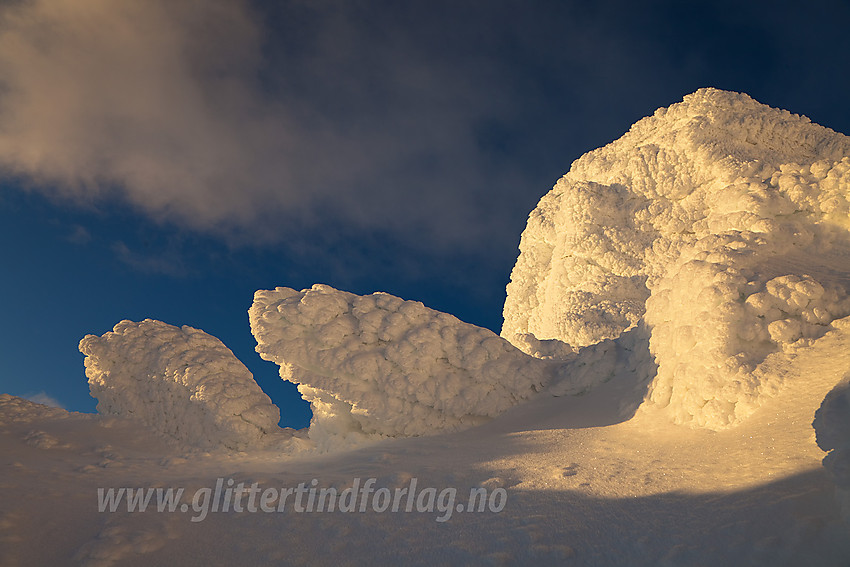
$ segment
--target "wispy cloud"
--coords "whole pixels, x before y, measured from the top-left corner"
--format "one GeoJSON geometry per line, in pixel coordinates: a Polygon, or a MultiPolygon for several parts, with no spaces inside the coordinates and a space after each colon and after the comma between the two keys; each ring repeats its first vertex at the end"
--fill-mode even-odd
{"type": "Polygon", "coordinates": [[[89,230],[85,227],[81,225],[73,225],[70,230],[66,238],[68,241],[78,245],[84,245],[92,241],[92,236],[89,230]]]}
{"type": "Polygon", "coordinates": [[[138,252],[130,249],[127,244],[122,241],[115,241],[112,246],[112,250],[121,262],[142,273],[167,275],[177,277],[183,277],[188,275],[189,271],[178,249],[171,246],[161,253],[155,254],[138,252]]]}

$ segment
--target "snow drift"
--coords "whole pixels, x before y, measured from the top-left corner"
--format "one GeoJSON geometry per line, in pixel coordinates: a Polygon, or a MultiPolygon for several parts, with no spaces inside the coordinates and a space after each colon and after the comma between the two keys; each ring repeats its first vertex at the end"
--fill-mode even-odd
{"type": "Polygon", "coordinates": [[[621,139],[581,157],[530,214],[508,288],[502,335],[528,353],[571,351],[558,345],[581,347],[616,338],[643,320],[650,330],[649,347],[658,365],[648,403],[667,410],[675,422],[718,429],[739,423],[759,407],[760,399],[780,387],[778,375],[758,380],[753,372],[770,352],[795,348],[825,333],[833,320],[850,314],[847,289],[850,216],[850,138],[810,122],[807,118],[765,106],[742,94],[704,88],[636,123],[621,139]]]}
{"type": "Polygon", "coordinates": [[[418,301],[406,301],[383,292],[361,297],[322,284],[299,292],[285,287],[256,292],[249,316],[259,355],[280,365],[282,378],[299,384],[299,391],[312,405],[314,416],[309,435],[323,446],[343,437],[354,440],[359,436],[413,436],[477,425],[534,393],[553,378],[553,364],[525,354],[489,330],[467,324],[450,315],[427,308],[418,301]]]}
{"type": "Polygon", "coordinates": [[[147,319],[139,323],[123,320],[101,337],[89,335],[81,340],[79,348],[86,355],[85,364],[91,395],[98,399],[97,410],[101,413],[135,418],[163,435],[194,448],[224,448],[236,450],[266,447],[286,440],[286,433],[278,427],[279,410],[259,387],[248,369],[216,338],[200,330],[187,326],[177,327],[158,321],[147,319]]]}

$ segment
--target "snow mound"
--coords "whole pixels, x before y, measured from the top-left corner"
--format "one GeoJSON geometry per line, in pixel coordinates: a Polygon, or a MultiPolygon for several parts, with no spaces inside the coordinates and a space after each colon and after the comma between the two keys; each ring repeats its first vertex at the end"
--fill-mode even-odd
{"type": "Polygon", "coordinates": [[[850,491],[850,374],[828,393],[815,415],[813,426],[816,432],[818,446],[828,453],[823,462],[824,466],[830,471],[837,485],[846,491],[850,491]]]}
{"type": "MultiPolygon", "coordinates": [[[[600,384],[619,376],[624,376],[632,391],[641,398],[645,395],[648,384],[657,373],[657,367],[649,349],[649,333],[644,324],[640,323],[622,334],[618,339],[607,339],[581,349],[567,360],[561,361],[556,367],[556,379],[545,391],[551,395],[556,396],[584,394],[600,384]]],[[[620,418],[627,419],[633,415],[639,404],[632,401],[633,395],[620,400],[620,418]]]]}
{"type": "Polygon", "coordinates": [[[836,495],[842,510],[842,514],[846,522],[850,525],[850,373],[827,394],[815,415],[813,426],[816,432],[817,445],[828,454],[823,458],[823,465],[830,473],[836,485],[837,491],[836,495]]]}
{"type": "Polygon", "coordinates": [[[252,332],[258,343],[256,349],[262,358],[281,365],[281,378],[299,384],[299,391],[311,403],[314,414],[309,436],[325,449],[337,440],[350,442],[360,436],[414,436],[462,428],[483,422],[533,394],[553,378],[554,366],[550,362],[528,356],[491,331],[462,322],[455,317],[425,307],[421,302],[403,300],[383,292],[361,297],[323,285],[300,291],[282,287],[269,291],[257,291],[249,315],[252,332]]]}
{"type": "Polygon", "coordinates": [[[39,403],[20,397],[7,394],[0,394],[0,430],[9,425],[15,423],[25,423],[41,421],[51,419],[63,419],[73,414],[61,408],[52,407],[45,404],[39,403]]]}
{"type": "Polygon", "coordinates": [[[89,335],[82,339],[79,346],[81,352],[86,355],[85,364],[91,395],[98,399],[97,410],[102,414],[133,417],[162,434],[192,448],[210,449],[223,448],[234,450],[270,447],[286,438],[285,431],[278,428],[279,410],[255,382],[251,373],[218,339],[200,330],[188,326],[178,327],[147,318],[143,322],[122,321],[101,337],[89,335]]]}
{"type": "Polygon", "coordinates": [[[833,320],[850,315],[847,283],[850,270],[850,138],[810,122],[807,118],[765,106],[745,95],[704,88],[634,124],[623,137],[580,158],[531,213],[520,243],[520,253],[507,289],[502,336],[529,354],[568,357],[573,349],[617,338],[643,320],[650,331],[649,347],[658,365],[648,404],[668,411],[675,422],[720,429],[741,422],[759,406],[761,396],[776,392],[780,378],[756,378],[754,371],[770,352],[793,349],[824,334],[833,320]]]}

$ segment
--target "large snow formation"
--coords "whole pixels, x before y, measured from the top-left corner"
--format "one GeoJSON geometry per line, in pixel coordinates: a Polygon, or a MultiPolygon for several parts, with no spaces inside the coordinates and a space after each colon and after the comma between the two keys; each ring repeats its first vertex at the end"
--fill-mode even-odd
{"type": "Polygon", "coordinates": [[[257,340],[260,357],[280,364],[282,378],[299,384],[299,391],[312,405],[314,417],[309,436],[325,447],[339,438],[356,439],[358,435],[411,436],[461,428],[481,423],[534,393],[553,378],[553,364],[527,355],[489,330],[467,324],[450,315],[427,308],[418,301],[406,301],[383,292],[361,297],[322,284],[300,292],[284,287],[256,292],[249,314],[252,332],[257,340]]]}
{"type": "Polygon", "coordinates": [[[188,326],[178,327],[150,319],[140,322],[122,321],[101,337],[88,335],[80,341],[80,351],[86,355],[85,366],[92,396],[98,399],[98,413],[134,417],[162,434],[192,448],[224,448],[236,450],[267,447],[283,440],[285,434],[278,426],[279,410],[259,387],[248,369],[216,338],[200,330],[188,326]]]}
{"type": "Polygon", "coordinates": [[[621,139],[581,157],[530,214],[508,289],[502,335],[528,353],[570,352],[557,344],[581,347],[616,338],[643,319],[652,333],[648,343],[659,367],[648,398],[656,407],[666,407],[675,421],[717,429],[738,423],[758,407],[760,396],[776,391],[780,377],[772,375],[770,383],[756,379],[753,371],[769,352],[793,348],[823,334],[833,320],[850,314],[848,294],[850,206],[850,138],[810,122],[807,118],[762,105],[746,95],[704,88],[636,123],[621,139]]]}
{"type": "MultiPolygon", "coordinates": [[[[309,435],[323,449],[368,437],[421,435],[479,424],[547,386],[553,395],[578,394],[615,375],[632,375],[637,393],[650,389],[644,406],[663,409],[677,422],[719,429],[741,422],[782,385],[780,374],[755,371],[771,352],[795,350],[827,332],[834,320],[850,315],[850,139],[789,112],[769,108],[742,94],[703,89],[635,124],[621,139],[581,157],[530,214],[507,290],[502,337],[411,301],[380,293],[358,296],[321,285],[300,292],[285,287],[256,292],[249,316],[259,355],[280,365],[282,378],[295,382],[315,412],[309,435]]],[[[105,413],[133,413],[167,434],[204,445],[241,446],[263,440],[276,427],[277,411],[241,365],[219,341],[197,330],[147,320],[139,324],[123,322],[102,338],[88,336],[81,343],[93,392],[105,413]]]]}

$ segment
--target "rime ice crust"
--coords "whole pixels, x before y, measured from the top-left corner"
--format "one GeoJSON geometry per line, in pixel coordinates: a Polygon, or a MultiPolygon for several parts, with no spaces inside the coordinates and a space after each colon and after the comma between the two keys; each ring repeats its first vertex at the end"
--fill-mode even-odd
{"type": "Polygon", "coordinates": [[[160,433],[193,448],[238,450],[268,447],[283,440],[285,434],[278,426],[279,410],[259,387],[248,369],[215,337],[189,326],[177,327],[158,321],[147,319],[139,323],[123,320],[101,337],[89,334],[80,341],[80,351],[86,355],[85,364],[91,395],[98,399],[98,413],[136,418],[160,433]]]}
{"type": "Polygon", "coordinates": [[[383,293],[359,296],[317,284],[310,289],[299,291],[283,287],[256,292],[249,316],[259,355],[280,365],[282,378],[299,384],[299,390],[315,411],[309,435],[321,445],[331,443],[335,437],[354,439],[358,436],[414,436],[472,426],[496,415],[535,392],[553,377],[553,364],[525,354],[489,330],[467,324],[450,315],[383,293]]]}
{"type": "Polygon", "coordinates": [[[850,138],[788,112],[767,107],[742,94],[704,88],[636,123],[621,139],[582,156],[531,213],[520,243],[520,253],[507,289],[502,336],[531,354],[544,342],[549,351],[564,351],[616,338],[643,319],[651,331],[650,348],[659,367],[649,395],[650,404],[667,408],[675,421],[719,430],[746,418],[778,384],[757,380],[752,372],[767,354],[822,335],[833,320],[850,314],[847,285],[850,217],[850,138]]]}

